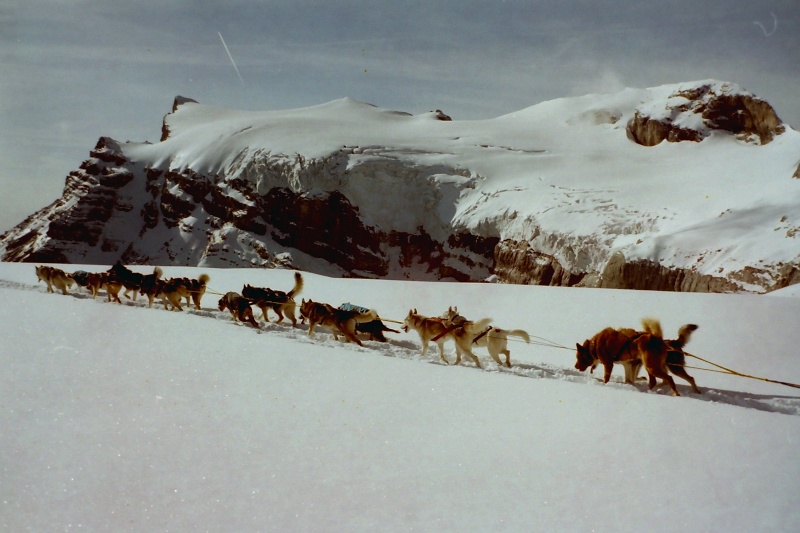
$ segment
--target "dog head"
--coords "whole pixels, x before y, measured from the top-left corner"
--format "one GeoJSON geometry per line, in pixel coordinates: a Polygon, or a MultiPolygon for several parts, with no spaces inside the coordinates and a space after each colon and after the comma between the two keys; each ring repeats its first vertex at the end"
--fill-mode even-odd
{"type": "Polygon", "coordinates": [[[404,320],[404,324],[401,328],[405,333],[409,332],[412,326],[414,318],[417,314],[417,309],[410,309],[407,316],[404,320]]]}
{"type": "Polygon", "coordinates": [[[589,349],[589,342],[588,340],[582,345],[576,343],[576,361],[575,368],[580,371],[584,371],[591,366],[594,370],[594,358],[589,349]]]}
{"type": "Polygon", "coordinates": [[[227,301],[226,296],[224,296],[219,299],[218,303],[218,307],[220,311],[224,311],[227,307],[227,301]]]}

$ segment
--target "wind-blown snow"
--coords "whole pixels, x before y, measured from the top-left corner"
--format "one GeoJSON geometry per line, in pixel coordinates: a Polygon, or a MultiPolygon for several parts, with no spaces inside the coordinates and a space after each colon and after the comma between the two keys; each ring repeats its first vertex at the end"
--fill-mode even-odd
{"type": "MultiPolygon", "coordinates": [[[[202,311],[170,312],[126,301],[124,305],[91,299],[83,289],[66,296],[45,293],[30,264],[0,264],[0,336],[4,347],[0,354],[0,528],[6,531],[605,531],[797,531],[800,527],[800,393],[790,387],[691,369],[704,393],[698,396],[677,379],[682,398],[621,383],[620,369],[607,385],[573,369],[574,351],[512,342],[512,370],[498,369],[481,348],[476,350],[486,368],[442,366],[433,352],[423,360],[415,334],[390,334],[390,344],[366,342],[364,348],[336,342],[323,328],[309,339],[306,328],[272,324],[260,330],[233,324],[226,313],[216,312],[216,295],[206,294],[202,311]]],[[[800,382],[797,360],[799,300],[790,288],[772,296],[688,294],[497,285],[340,280],[307,274],[302,297],[337,304],[347,301],[376,308],[384,318],[401,319],[410,308],[437,315],[453,304],[472,319],[491,315],[499,327],[519,328],[569,347],[608,325],[637,327],[642,316],[657,316],[671,337],[684,322],[700,324],[687,350],[736,370],[783,381],[800,382]]],[[[166,276],[210,274],[213,291],[239,290],[244,282],[286,290],[293,284],[290,270],[208,270],[166,267],[166,276]]]]}

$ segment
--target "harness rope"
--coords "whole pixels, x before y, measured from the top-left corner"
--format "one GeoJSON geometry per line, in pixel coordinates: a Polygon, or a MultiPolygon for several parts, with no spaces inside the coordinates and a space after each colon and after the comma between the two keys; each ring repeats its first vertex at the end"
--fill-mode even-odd
{"type": "MultiPolygon", "coordinates": [[[[686,365],[676,365],[691,369],[725,374],[777,384],[800,389],[800,384],[771,379],[748,374],[731,369],[698,356],[684,351],[680,352],[687,356],[692,357],[717,368],[715,369],[686,365]]],[[[528,344],[539,346],[562,349],[571,350],[573,349],[540,336],[530,335],[531,340],[528,344]]],[[[494,328],[490,326],[476,337],[473,341],[473,343],[485,336],[493,338],[503,338],[499,335],[491,335],[490,331],[494,328]]],[[[460,326],[461,325],[452,325],[430,340],[434,341],[438,340],[460,326]]],[[[404,322],[396,320],[379,317],[379,320],[397,324],[404,324],[404,322]]],[[[206,286],[206,293],[223,296],[225,294],[216,291],[206,286]]],[[[525,342],[524,340],[513,338],[506,338],[507,341],[518,342],[525,342]]],[[[262,301],[263,303],[272,304],[281,304],[286,302],[268,301],[262,301]]],[[[445,320],[438,317],[429,317],[438,319],[445,320]]],[[[628,339],[627,344],[633,339],[628,339]]]]}
{"type": "Polygon", "coordinates": [[[751,375],[736,371],[690,353],[682,351],[684,355],[695,358],[701,361],[718,368],[719,370],[700,368],[702,367],[687,367],[719,373],[725,373],[741,377],[782,385],[795,388],[800,388],[800,384],[798,384],[765,378],[751,375]]]}

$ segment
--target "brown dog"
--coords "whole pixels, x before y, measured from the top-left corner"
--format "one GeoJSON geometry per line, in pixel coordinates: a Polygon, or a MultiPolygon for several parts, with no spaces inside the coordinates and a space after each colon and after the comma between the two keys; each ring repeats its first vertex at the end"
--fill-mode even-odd
{"type": "Polygon", "coordinates": [[[68,293],[67,289],[72,287],[75,282],[71,275],[58,268],[45,265],[35,267],[36,273],[39,281],[43,281],[46,283],[48,292],[55,292],[53,287],[61,290],[64,295],[68,293]]]}
{"type": "Polygon", "coordinates": [[[667,367],[671,373],[687,381],[696,393],[702,394],[701,389],[697,386],[693,377],[688,374],[685,368],[686,361],[683,349],[688,342],[693,331],[697,330],[698,326],[694,324],[685,324],[679,330],[679,334],[678,339],[666,341],[668,347],[667,360],[667,367]]]}
{"type": "Polygon", "coordinates": [[[649,376],[649,389],[655,388],[657,377],[669,385],[674,395],[679,396],[674,380],[668,373],[667,360],[668,346],[664,340],[660,324],[657,320],[647,318],[642,321],[644,332],[640,332],[626,328],[621,329],[605,328],[590,339],[586,340],[583,345],[577,344],[575,369],[583,371],[590,367],[594,369],[600,363],[605,367],[604,380],[605,384],[609,381],[614,363],[618,362],[626,366],[626,383],[633,383],[636,377],[635,372],[639,365],[643,365],[649,376]]]}
{"type": "Polygon", "coordinates": [[[362,342],[357,338],[355,329],[357,324],[376,320],[378,316],[374,309],[363,312],[356,310],[344,310],[335,308],[329,304],[302,300],[300,310],[302,319],[309,319],[309,326],[308,335],[312,336],[315,326],[321,325],[329,328],[333,334],[335,339],[338,340],[337,330],[348,340],[362,346],[362,342]]]}
{"type": "Polygon", "coordinates": [[[228,292],[219,300],[218,305],[219,310],[223,311],[227,308],[230,312],[234,321],[239,322],[248,322],[255,328],[260,329],[257,322],[255,321],[252,309],[248,300],[239,294],[234,292],[228,292]]]}
{"type": "Polygon", "coordinates": [[[304,281],[300,272],[295,272],[294,276],[295,280],[294,286],[290,291],[286,292],[267,288],[253,287],[248,284],[244,285],[242,291],[242,295],[262,310],[262,317],[265,322],[270,322],[266,311],[271,308],[278,316],[278,322],[282,322],[284,318],[284,312],[291,322],[293,326],[296,326],[296,304],[294,297],[302,291],[304,285],[304,281]]]}
{"type": "Polygon", "coordinates": [[[177,278],[173,278],[169,281],[176,285],[181,285],[185,290],[180,292],[186,293],[182,295],[186,300],[187,308],[190,304],[190,299],[197,310],[201,310],[201,300],[206,291],[207,284],[210,280],[210,276],[204,273],[196,279],[185,277],[177,278]]]}

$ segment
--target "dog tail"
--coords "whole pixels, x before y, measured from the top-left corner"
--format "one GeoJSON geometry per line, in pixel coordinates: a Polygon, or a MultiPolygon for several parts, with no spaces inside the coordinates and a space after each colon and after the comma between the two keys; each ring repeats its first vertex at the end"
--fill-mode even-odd
{"type": "Polygon", "coordinates": [[[156,280],[160,280],[163,274],[163,272],[161,268],[157,266],[154,269],[153,274],[156,280]]]}
{"type": "Polygon", "coordinates": [[[513,336],[518,337],[522,339],[527,343],[530,343],[530,339],[529,335],[526,331],[519,329],[515,329],[517,330],[510,330],[506,332],[507,337],[508,336],[513,336]]]}
{"type": "Polygon", "coordinates": [[[203,273],[198,277],[198,281],[199,281],[201,285],[206,285],[210,280],[210,276],[207,274],[203,273]]]}
{"type": "Polygon", "coordinates": [[[291,299],[296,295],[301,292],[304,286],[304,280],[302,275],[300,272],[296,271],[294,275],[295,281],[294,287],[287,293],[288,298],[291,299]]]}
{"type": "Polygon", "coordinates": [[[660,322],[659,320],[652,318],[643,318],[642,323],[643,327],[646,332],[656,337],[663,339],[663,334],[660,322]]]}
{"type": "Polygon", "coordinates": [[[688,343],[692,334],[699,326],[692,324],[684,324],[679,330],[678,335],[678,339],[669,343],[671,347],[676,350],[682,350],[684,346],[688,343]]]}
{"type": "Polygon", "coordinates": [[[470,333],[479,333],[486,329],[493,320],[494,319],[488,318],[484,318],[473,323],[469,323],[465,325],[465,329],[470,333]]]}

